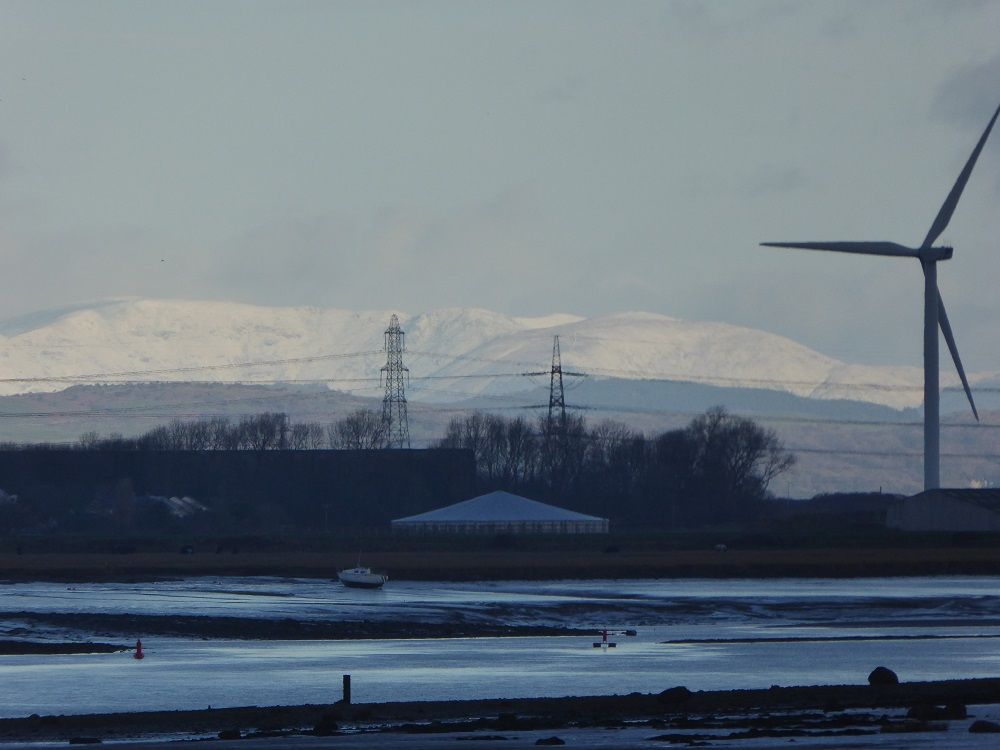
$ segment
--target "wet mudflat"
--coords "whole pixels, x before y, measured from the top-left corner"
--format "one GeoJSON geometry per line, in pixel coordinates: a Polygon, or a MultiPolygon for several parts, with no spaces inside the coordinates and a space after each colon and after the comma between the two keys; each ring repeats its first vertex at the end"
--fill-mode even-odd
{"type": "Polygon", "coordinates": [[[392,581],[383,591],[356,591],[316,579],[207,578],[128,584],[17,583],[4,585],[0,605],[0,637],[44,643],[89,642],[132,643],[141,636],[147,657],[139,662],[128,653],[0,655],[0,716],[72,714],[332,703],[340,698],[341,674],[352,674],[355,702],[450,701],[467,698],[510,699],[534,696],[654,694],[677,684],[696,690],[766,689],[773,685],[860,684],[878,663],[893,667],[904,681],[1000,676],[1000,578],[950,577],[897,579],[585,581],[438,583],[392,581]],[[593,649],[591,631],[636,629],[636,637],[612,633],[616,649],[593,649]],[[514,635],[520,627],[549,629],[522,637],[498,637],[500,629],[514,635]]]}

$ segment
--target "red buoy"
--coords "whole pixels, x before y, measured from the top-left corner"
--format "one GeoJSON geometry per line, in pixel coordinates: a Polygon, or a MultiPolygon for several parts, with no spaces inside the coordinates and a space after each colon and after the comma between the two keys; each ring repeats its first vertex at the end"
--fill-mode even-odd
{"type": "Polygon", "coordinates": [[[144,654],[142,648],[141,640],[137,639],[134,655],[133,655],[135,659],[139,660],[144,658],[144,654]]]}

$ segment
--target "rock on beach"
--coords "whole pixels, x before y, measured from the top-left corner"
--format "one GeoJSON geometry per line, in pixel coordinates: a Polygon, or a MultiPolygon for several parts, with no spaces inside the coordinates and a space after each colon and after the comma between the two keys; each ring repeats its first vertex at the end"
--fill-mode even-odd
{"type": "Polygon", "coordinates": [[[868,675],[868,681],[871,686],[876,687],[882,687],[895,686],[899,685],[899,679],[895,672],[888,668],[883,666],[878,666],[868,675]]]}

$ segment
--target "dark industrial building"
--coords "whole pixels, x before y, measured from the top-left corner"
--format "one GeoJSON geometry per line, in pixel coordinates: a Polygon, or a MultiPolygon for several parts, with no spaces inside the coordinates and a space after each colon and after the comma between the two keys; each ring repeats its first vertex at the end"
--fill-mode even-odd
{"type": "Polygon", "coordinates": [[[887,508],[886,525],[890,528],[904,531],[943,532],[1000,532],[1000,489],[942,489],[924,491],[911,497],[901,499],[887,508]]]}
{"type": "Polygon", "coordinates": [[[54,504],[68,508],[124,505],[147,496],[191,498],[210,507],[237,504],[249,507],[279,506],[282,517],[297,526],[313,528],[352,526],[385,526],[393,517],[418,511],[442,500],[456,501],[471,494],[476,479],[472,451],[456,449],[412,450],[366,450],[170,451],[44,449],[0,450],[0,488],[23,503],[54,504]]]}

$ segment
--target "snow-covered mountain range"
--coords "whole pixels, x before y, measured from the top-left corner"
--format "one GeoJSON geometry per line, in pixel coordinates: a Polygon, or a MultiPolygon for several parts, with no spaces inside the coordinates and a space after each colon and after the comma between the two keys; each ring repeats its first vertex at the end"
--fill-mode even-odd
{"type": "MultiPolygon", "coordinates": [[[[332,388],[362,395],[376,395],[385,332],[391,314],[398,314],[407,337],[405,361],[412,376],[410,395],[413,400],[453,401],[475,395],[512,393],[538,386],[546,377],[526,377],[520,373],[549,370],[554,335],[560,335],[563,368],[601,378],[674,380],[737,388],[756,388],[789,392],[802,397],[849,399],[902,408],[922,403],[920,368],[852,365],[821,354],[779,335],[723,323],[688,321],[647,313],[633,312],[593,318],[562,314],[529,318],[508,316],[481,309],[442,309],[414,315],[388,310],[361,312],[310,307],[267,307],[224,302],[142,299],[120,299],[0,320],[0,395],[60,390],[72,384],[135,381],[273,382],[325,382],[332,388]]],[[[942,385],[955,386],[958,380],[942,367],[942,385]]],[[[972,382],[994,378],[992,372],[971,375],[972,382]]]]}

